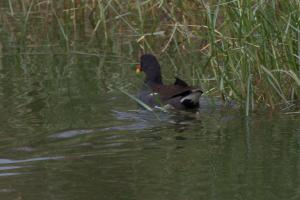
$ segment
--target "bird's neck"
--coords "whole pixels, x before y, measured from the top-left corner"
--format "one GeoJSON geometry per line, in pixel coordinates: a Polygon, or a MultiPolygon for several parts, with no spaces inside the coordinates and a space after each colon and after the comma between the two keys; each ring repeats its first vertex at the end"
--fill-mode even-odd
{"type": "Polygon", "coordinates": [[[156,75],[146,76],[145,83],[146,84],[150,86],[150,85],[157,84],[163,84],[161,75],[159,74],[156,75]]]}

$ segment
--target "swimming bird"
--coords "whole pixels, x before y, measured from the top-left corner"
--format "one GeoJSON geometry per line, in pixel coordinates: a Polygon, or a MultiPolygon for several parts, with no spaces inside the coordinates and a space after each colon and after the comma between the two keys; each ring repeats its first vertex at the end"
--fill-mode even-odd
{"type": "Polygon", "coordinates": [[[196,87],[190,86],[184,81],[177,77],[175,77],[175,82],[170,85],[164,85],[161,74],[161,67],[158,61],[154,55],[150,54],[145,54],[140,57],[140,64],[136,68],[136,73],[144,72],[145,76],[144,85],[141,91],[138,95],[138,98],[143,102],[151,107],[168,105],[176,109],[194,109],[199,107],[199,99],[203,92],[200,87],[196,87]]]}

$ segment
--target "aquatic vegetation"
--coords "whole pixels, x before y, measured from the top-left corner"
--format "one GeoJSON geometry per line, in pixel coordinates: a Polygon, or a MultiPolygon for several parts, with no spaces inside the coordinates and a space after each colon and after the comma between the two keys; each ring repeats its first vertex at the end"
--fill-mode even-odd
{"type": "MultiPolygon", "coordinates": [[[[291,106],[300,97],[300,2],[295,0],[274,0],[248,1],[236,0],[230,1],[222,0],[206,1],[208,0],[175,1],[158,0],[154,1],[144,0],[126,0],[60,1],[26,0],[17,1],[9,0],[0,3],[0,38],[2,49],[0,56],[0,61],[7,55],[23,55],[17,58],[22,59],[30,54],[65,54],[95,57],[99,62],[96,71],[99,79],[103,81],[108,90],[115,87],[122,88],[127,81],[130,65],[136,61],[142,52],[151,52],[160,56],[165,71],[170,74],[179,74],[191,83],[203,85],[210,95],[217,95],[225,99],[233,99],[245,108],[246,116],[262,105],[273,109],[291,106]],[[118,84],[114,79],[106,80],[106,78],[117,75],[118,84]]],[[[125,88],[135,87],[129,84],[125,88]]]]}

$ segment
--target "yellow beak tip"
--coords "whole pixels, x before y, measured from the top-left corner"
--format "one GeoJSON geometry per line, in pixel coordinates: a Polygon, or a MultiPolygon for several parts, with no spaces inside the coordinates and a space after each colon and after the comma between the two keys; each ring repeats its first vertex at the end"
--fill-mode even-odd
{"type": "Polygon", "coordinates": [[[141,71],[138,67],[136,70],[137,75],[138,73],[139,75],[141,71]]]}

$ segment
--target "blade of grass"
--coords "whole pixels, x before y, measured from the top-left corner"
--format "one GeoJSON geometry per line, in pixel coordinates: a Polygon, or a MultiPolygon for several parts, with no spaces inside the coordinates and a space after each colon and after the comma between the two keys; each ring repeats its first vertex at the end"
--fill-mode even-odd
{"type": "Polygon", "coordinates": [[[154,110],[149,106],[134,96],[129,93],[123,89],[122,88],[118,88],[122,93],[129,97],[145,109],[149,111],[154,112],[154,110]]]}

